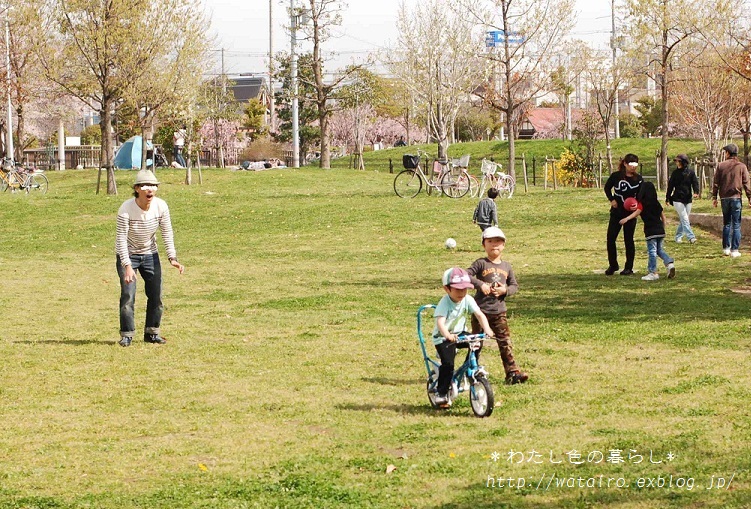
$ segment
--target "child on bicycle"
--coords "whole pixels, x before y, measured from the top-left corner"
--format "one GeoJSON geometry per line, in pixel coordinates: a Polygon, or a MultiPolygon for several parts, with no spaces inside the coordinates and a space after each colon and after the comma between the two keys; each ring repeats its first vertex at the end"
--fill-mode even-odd
{"type": "Polygon", "coordinates": [[[499,195],[498,190],[494,188],[490,188],[487,192],[487,197],[480,200],[477,205],[473,215],[473,223],[478,224],[482,232],[489,227],[498,225],[497,210],[495,199],[499,195]]]}
{"type": "MultiPolygon", "coordinates": [[[[507,321],[507,309],[505,299],[518,292],[518,285],[510,263],[501,259],[501,255],[505,247],[506,236],[499,227],[491,227],[484,230],[482,234],[482,243],[487,256],[478,259],[471,265],[467,271],[474,286],[477,290],[475,297],[477,304],[485,315],[495,336],[498,345],[506,376],[506,384],[525,383],[529,376],[520,370],[514,358],[510,332],[507,321]]],[[[485,324],[472,318],[472,332],[476,333],[485,329],[485,324]]]]}
{"type": "Polygon", "coordinates": [[[443,287],[447,294],[439,302],[434,311],[435,325],[432,336],[433,342],[441,361],[438,375],[436,404],[443,407],[449,404],[448,395],[454,370],[454,364],[457,348],[468,348],[466,343],[457,345],[458,334],[466,331],[466,320],[467,314],[471,313],[487,336],[493,337],[493,332],[485,316],[478,306],[473,297],[467,294],[469,288],[473,287],[469,274],[463,268],[455,267],[445,271],[442,278],[443,287]]]}

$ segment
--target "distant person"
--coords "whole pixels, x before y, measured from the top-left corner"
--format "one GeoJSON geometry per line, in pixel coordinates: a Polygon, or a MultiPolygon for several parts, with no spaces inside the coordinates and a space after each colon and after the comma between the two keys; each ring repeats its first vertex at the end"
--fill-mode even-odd
{"type": "Polygon", "coordinates": [[[667,269],[669,280],[675,276],[675,268],[674,261],[664,249],[665,227],[666,221],[663,208],[659,202],[654,184],[650,182],[644,182],[636,198],[640,206],[628,216],[620,220],[621,224],[634,220],[637,216],[641,216],[644,226],[644,232],[647,245],[648,261],[647,274],[640,279],[647,281],[654,281],[660,279],[657,270],[657,257],[661,258],[667,269]]]}
{"type": "Polygon", "coordinates": [[[473,223],[478,225],[483,232],[489,227],[498,225],[497,210],[495,199],[499,195],[498,190],[494,188],[490,188],[487,192],[487,197],[481,199],[478,203],[473,214],[473,223]]]}
{"type": "Polygon", "coordinates": [[[134,188],[134,197],[124,202],[118,210],[116,236],[116,266],[121,286],[120,303],[120,346],[130,347],[135,331],[134,311],[136,292],[136,271],[140,272],[141,276],[144,281],[147,300],[144,339],[146,343],[163,344],[167,341],[160,336],[160,327],[163,310],[162,297],[162,276],[161,265],[156,242],[156,230],[161,230],[162,239],[170,265],[178,269],[181,275],[185,267],[178,262],[169,210],[165,201],[155,196],[160,183],[152,171],[145,169],[137,173],[134,188]]]}
{"type": "MultiPolygon", "coordinates": [[[[486,335],[491,338],[493,334],[486,318],[473,298],[468,293],[468,289],[473,287],[470,277],[464,269],[455,267],[445,271],[442,278],[443,287],[446,294],[439,302],[434,311],[435,325],[432,336],[433,343],[441,360],[438,376],[435,403],[443,408],[449,406],[448,394],[451,387],[457,344],[458,335],[467,331],[467,315],[471,314],[477,319],[486,335]]],[[[459,346],[466,348],[466,343],[459,346]]]]}
{"type": "Polygon", "coordinates": [[[394,147],[404,147],[408,145],[404,139],[404,136],[400,136],[398,140],[395,142],[394,147]]]}
{"type": "Polygon", "coordinates": [[[679,222],[675,235],[675,242],[682,243],[684,235],[688,240],[692,244],[696,242],[696,237],[691,227],[689,218],[692,205],[692,199],[698,197],[699,193],[699,186],[698,179],[694,171],[690,168],[688,155],[680,154],[675,158],[676,168],[671,175],[668,183],[666,195],[666,203],[673,206],[678,214],[679,222]]]}
{"type": "Polygon", "coordinates": [[[183,155],[183,152],[187,135],[187,130],[184,124],[180,129],[176,130],[173,135],[174,155],[174,160],[182,167],[186,169],[187,165],[183,155]]]}
{"type": "Polygon", "coordinates": [[[638,156],[631,154],[627,154],[620,162],[618,170],[611,174],[604,187],[604,191],[610,203],[610,217],[607,232],[607,249],[609,265],[605,275],[613,275],[619,268],[616,241],[621,229],[623,229],[626,258],[624,269],[619,273],[623,275],[632,275],[635,255],[634,233],[636,226],[636,218],[621,224],[620,220],[629,215],[633,210],[625,210],[624,205],[625,198],[636,197],[643,181],[642,176],[637,173],[639,162],[638,156]]]}
{"type": "Polygon", "coordinates": [[[717,207],[719,195],[723,217],[723,234],[722,243],[724,256],[738,257],[742,255],[739,251],[741,239],[741,224],[742,194],[744,190],[751,206],[751,186],[749,182],[749,174],[747,166],[737,159],[738,148],[736,144],[731,143],[722,148],[726,159],[718,165],[714,175],[712,192],[713,206],[717,207]]]}

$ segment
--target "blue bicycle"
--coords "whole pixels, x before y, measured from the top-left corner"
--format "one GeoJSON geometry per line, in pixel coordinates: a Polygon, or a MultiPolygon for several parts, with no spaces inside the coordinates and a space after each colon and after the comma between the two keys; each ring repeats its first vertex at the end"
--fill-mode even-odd
{"type": "MultiPolygon", "coordinates": [[[[477,417],[487,417],[491,415],[494,408],[494,395],[492,387],[487,378],[487,372],[483,367],[478,365],[475,352],[479,349],[484,339],[484,334],[468,334],[464,333],[459,335],[458,344],[467,344],[469,352],[464,362],[453,374],[451,388],[448,395],[449,406],[460,393],[469,391],[471,407],[477,417]]],[[[436,402],[438,372],[441,362],[430,357],[427,350],[422,330],[422,318],[425,311],[436,307],[435,305],[428,304],[420,307],[417,313],[417,328],[419,340],[427,373],[427,394],[432,408],[441,408],[436,402]]]]}

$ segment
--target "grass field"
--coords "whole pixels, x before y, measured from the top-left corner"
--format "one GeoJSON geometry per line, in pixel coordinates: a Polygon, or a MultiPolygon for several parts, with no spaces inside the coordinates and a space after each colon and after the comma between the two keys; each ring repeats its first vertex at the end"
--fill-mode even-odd
{"type": "MultiPolygon", "coordinates": [[[[478,229],[470,223],[475,201],[420,196],[410,201],[394,197],[389,172],[303,169],[256,172],[205,170],[203,185],[184,186],[179,170],[160,170],[160,194],[170,205],[183,274],[165,272],[164,348],[137,341],[127,350],[118,346],[118,286],[114,255],[115,215],[135,174],[118,172],[119,196],[94,195],[94,171],[51,172],[48,196],[0,193],[0,256],[2,327],[0,335],[0,508],[516,508],[722,508],[751,507],[751,388],[749,299],[735,290],[747,288],[751,252],[736,260],[722,257],[718,237],[700,230],[697,245],[668,243],[668,252],[676,258],[677,278],[647,284],[638,277],[604,276],[607,205],[601,190],[532,191],[498,203],[501,225],[508,237],[506,257],[515,267],[521,290],[508,303],[517,360],[532,378],[525,385],[502,386],[502,365],[494,349],[483,354],[499,404],[489,419],[475,419],[465,396],[450,410],[436,413],[428,405],[415,327],[416,308],[441,298],[440,274],[451,265],[467,266],[481,254],[478,229]],[[454,252],[442,248],[449,235],[459,242],[454,252]]],[[[647,258],[639,241],[636,267],[643,276],[647,258]]],[[[136,321],[142,325],[145,299],[139,286],[136,321]]],[[[718,213],[703,199],[693,210],[718,213]]]]}

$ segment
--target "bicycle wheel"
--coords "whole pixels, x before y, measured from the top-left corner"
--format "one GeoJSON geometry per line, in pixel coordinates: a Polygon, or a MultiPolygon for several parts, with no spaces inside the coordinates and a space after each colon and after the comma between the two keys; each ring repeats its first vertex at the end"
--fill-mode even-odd
{"type": "Polygon", "coordinates": [[[476,177],[472,175],[469,175],[469,193],[470,197],[475,198],[480,195],[480,183],[476,177]]]}
{"type": "Polygon", "coordinates": [[[494,408],[494,397],[492,388],[488,380],[483,376],[478,376],[470,389],[470,400],[472,409],[475,415],[481,418],[490,416],[494,408]]]}
{"type": "Polygon", "coordinates": [[[441,179],[441,187],[444,194],[452,198],[460,198],[466,195],[469,191],[470,182],[469,179],[469,175],[463,170],[455,175],[453,172],[447,172],[441,179]]]}
{"type": "Polygon", "coordinates": [[[35,174],[30,176],[28,180],[26,189],[27,193],[31,192],[32,193],[46,194],[48,187],[48,180],[46,176],[42,174],[35,174]]]}
{"type": "Polygon", "coordinates": [[[413,170],[404,170],[395,177],[393,185],[395,193],[400,197],[405,198],[412,198],[419,194],[422,187],[422,180],[418,174],[413,170]]]}
{"type": "Polygon", "coordinates": [[[504,198],[511,198],[513,194],[515,187],[515,182],[513,178],[509,175],[504,175],[497,180],[496,186],[495,186],[499,193],[499,197],[504,198]]]}

